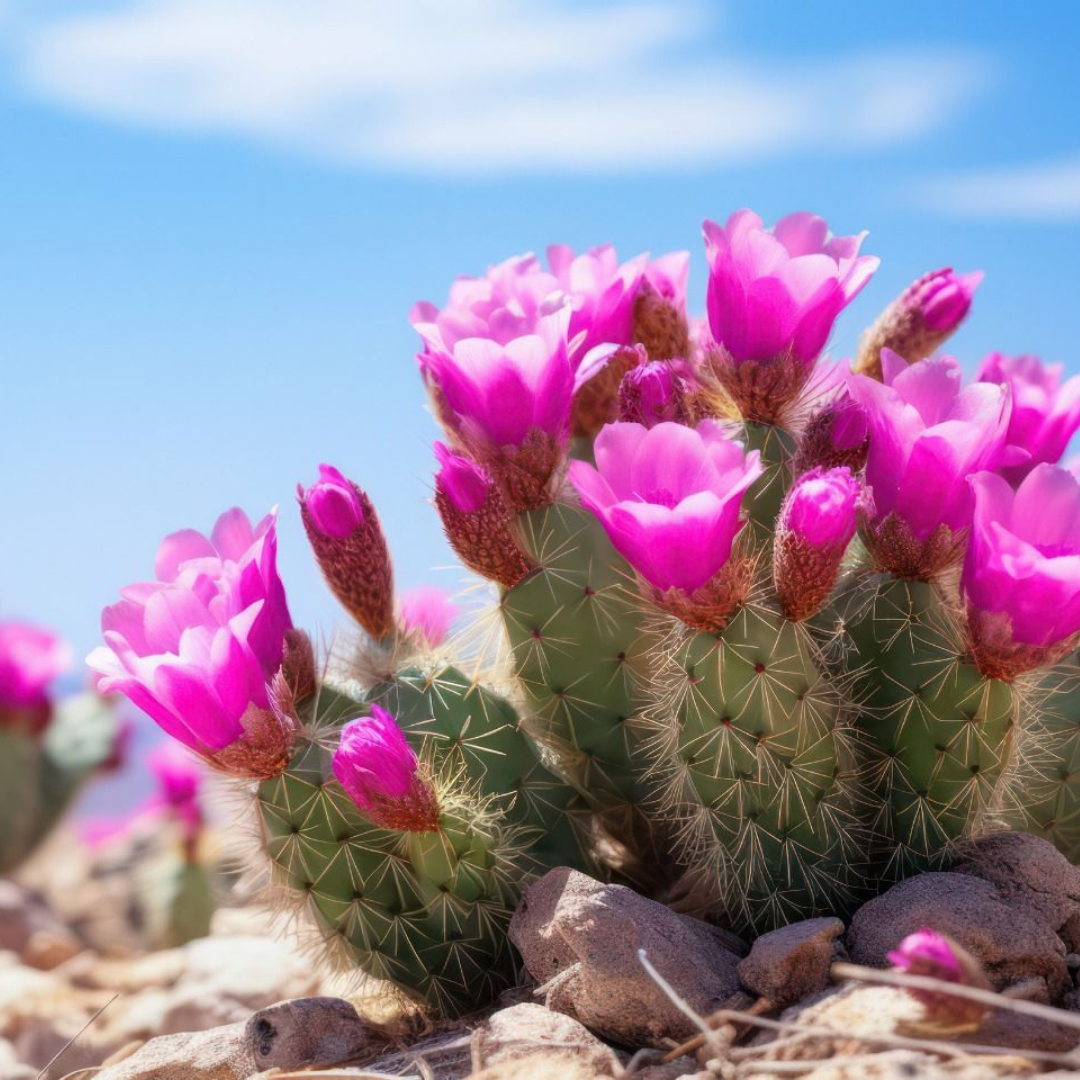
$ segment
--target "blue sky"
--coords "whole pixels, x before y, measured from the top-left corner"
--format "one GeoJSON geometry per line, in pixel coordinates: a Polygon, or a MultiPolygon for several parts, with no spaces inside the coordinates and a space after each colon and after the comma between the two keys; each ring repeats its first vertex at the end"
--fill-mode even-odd
{"type": "Polygon", "coordinates": [[[125,583],[148,576],[159,537],[181,526],[209,527],[224,507],[282,508],[282,568],[296,621],[326,635],[339,617],[311,564],[295,511],[294,486],[329,460],[367,487],[382,512],[402,584],[461,582],[429,506],[432,424],[423,406],[407,312],[415,298],[442,299],[452,276],[557,240],[580,246],[611,240],[623,255],[690,247],[694,300],[705,292],[700,222],[748,204],[769,219],[802,207],[825,214],[839,231],[871,230],[864,250],[883,256],[882,269],[837,329],[832,352],[851,353],[861,328],[911,278],[944,263],[988,273],[954,351],[971,367],[986,350],[1032,351],[1080,371],[1080,117],[1079,10],[1073,3],[935,2],[574,3],[570,0],[396,0],[392,5],[340,0],[0,0],[0,479],[5,497],[0,528],[0,612],[56,625],[82,655],[96,643],[99,611],[125,583]]]}

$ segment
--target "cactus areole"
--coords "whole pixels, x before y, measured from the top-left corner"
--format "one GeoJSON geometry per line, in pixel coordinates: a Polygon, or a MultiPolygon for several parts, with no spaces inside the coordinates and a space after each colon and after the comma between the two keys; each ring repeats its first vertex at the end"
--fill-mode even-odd
{"type": "Polygon", "coordinates": [[[941,270],[923,276],[883,310],[854,361],[823,355],[835,324],[878,267],[859,235],[833,236],[822,218],[796,212],[769,228],[750,210],[704,226],[709,270],[706,319],[687,318],[687,254],[619,260],[611,246],[513,258],[454,284],[446,305],[416,304],[420,375],[440,425],[434,505],[462,564],[489,581],[495,612],[470,635],[442,596],[399,598],[378,513],[361,487],[328,464],[300,496],[302,518],[326,581],[357,625],[347,642],[320,659],[291,621],[275,562],[276,522],[228,511],[208,538],[188,530],[165,539],[152,584],[133,586],[104,616],[105,645],[90,657],[104,689],[125,692],[171,734],[250,792],[273,887],[319,929],[329,959],[380,978],[433,1011],[458,1015],[487,1004],[518,975],[505,927],[526,884],[548,868],[567,864],[612,877],[747,934],[813,915],[844,914],[890,880],[948,863],[959,841],[1001,819],[1045,834],[1073,855],[1080,846],[1075,647],[1080,630],[1080,482],[1056,462],[1080,421],[1076,387],[1033,359],[988,358],[973,384],[939,348],[968,314],[980,275],[941,270]]]}

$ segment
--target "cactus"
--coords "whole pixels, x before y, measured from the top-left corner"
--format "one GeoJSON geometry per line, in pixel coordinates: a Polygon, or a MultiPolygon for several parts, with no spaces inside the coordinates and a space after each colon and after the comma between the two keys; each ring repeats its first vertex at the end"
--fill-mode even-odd
{"type": "Polygon", "coordinates": [[[58,823],[86,782],[116,754],[117,722],[111,705],[92,691],[67,698],[50,707],[47,722],[43,729],[13,722],[5,724],[0,714],[0,873],[10,873],[33,852],[58,823]]]}
{"type": "Polygon", "coordinates": [[[219,559],[219,606],[232,617],[187,626],[234,660],[222,670],[165,654],[215,707],[200,714],[140,678],[144,589],[108,620],[133,629],[93,661],[107,683],[147,702],[172,734],[255,791],[259,835],[278,890],[309,914],[332,955],[440,1011],[457,1014],[488,1002],[516,976],[504,929],[524,886],[541,871],[565,863],[626,880],[674,904],[753,934],[811,914],[844,913],[881,884],[948,861],[957,843],[1039,794],[1027,810],[1034,826],[1072,845],[1072,734],[1059,662],[1080,638],[1080,582],[1070,575],[1080,541],[1032,511],[1043,500],[1080,518],[1080,482],[1049,464],[1055,452],[1011,426],[1007,378],[1033,378],[1024,364],[963,388],[955,361],[918,355],[941,344],[967,313],[978,277],[939,270],[902,294],[865,338],[858,376],[819,357],[836,319],[876,268],[855,237],[828,238],[824,221],[796,213],[769,231],[747,210],[707,226],[709,331],[691,331],[685,310],[685,258],[638,259],[620,266],[609,248],[513,259],[456,285],[448,309],[417,305],[421,373],[448,444],[436,444],[435,506],[459,559],[497,589],[496,645],[462,658],[458,639],[443,643],[440,617],[418,621],[396,598],[389,552],[373,504],[362,490],[329,465],[300,496],[302,517],[325,580],[363,633],[357,650],[334,650],[320,679],[310,643],[293,629],[273,562],[273,519],[252,527],[232,510],[208,541],[186,532],[168,540],[163,592],[219,559]],[[1021,564],[1055,604],[1048,626],[1015,575],[1021,564]],[[1026,561],[1000,555],[1000,544],[1025,545],[1026,561]]]}

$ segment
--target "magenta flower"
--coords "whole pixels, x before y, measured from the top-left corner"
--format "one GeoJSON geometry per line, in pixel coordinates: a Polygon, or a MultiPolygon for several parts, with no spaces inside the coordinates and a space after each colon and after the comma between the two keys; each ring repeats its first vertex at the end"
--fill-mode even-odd
{"type": "Polygon", "coordinates": [[[339,745],[333,757],[332,766],[335,776],[353,802],[374,823],[389,830],[418,832],[435,831],[439,828],[439,810],[431,784],[420,774],[417,758],[393,717],[379,705],[371,705],[371,715],[349,721],[342,729],[339,745]]]}
{"type": "Polygon", "coordinates": [[[1034,468],[1015,490],[1001,476],[983,471],[970,479],[975,499],[974,517],[962,575],[962,587],[967,606],[975,658],[991,676],[1011,679],[1022,671],[1056,661],[1071,648],[1080,630],[1080,481],[1065,469],[1042,463],[1034,468]]]}
{"type": "MultiPolygon", "coordinates": [[[[467,338],[483,338],[502,344],[536,333],[541,319],[562,307],[567,302],[561,286],[554,275],[545,271],[534,254],[511,257],[488,270],[482,278],[461,277],[451,287],[448,301],[442,311],[427,301],[418,302],[410,313],[410,320],[431,349],[451,352],[458,342],[467,338]]],[[[419,358],[423,369],[428,358],[426,352],[419,358]]]]}
{"type": "Polygon", "coordinates": [[[436,441],[434,448],[439,465],[435,480],[435,502],[448,540],[464,564],[484,577],[511,588],[529,572],[531,565],[521,550],[510,528],[511,513],[500,490],[488,472],[469,458],[436,441]]]}
{"type": "Polygon", "coordinates": [[[158,795],[149,804],[149,809],[166,813],[177,821],[181,828],[185,843],[190,846],[194,843],[205,821],[199,803],[203,779],[203,772],[196,760],[175,742],[169,742],[155,749],[147,758],[147,763],[158,784],[158,795]]]}
{"type": "MultiPolygon", "coordinates": [[[[742,445],[729,439],[717,422],[703,421],[695,430],[676,423],[662,423],[650,429],[638,424],[616,423],[603,428],[595,443],[596,468],[582,461],[571,462],[570,479],[585,506],[599,518],[614,546],[657,593],[655,601],[674,589],[680,602],[714,582],[731,559],[735,538],[741,528],[740,509],[743,495],[762,472],[758,451],[746,455],[742,445]]],[[[727,619],[730,611],[714,620],[727,619]]]]}
{"type": "Polygon", "coordinates": [[[70,649],[51,631],[22,622],[14,621],[0,621],[0,711],[47,708],[49,703],[48,691],[51,683],[70,666],[70,649]]]}
{"type": "Polygon", "coordinates": [[[841,392],[820,406],[808,419],[800,439],[794,469],[797,475],[815,468],[847,467],[853,472],[860,472],[865,465],[868,447],[869,427],[865,410],[853,400],[845,386],[841,392]]]}
{"type": "Polygon", "coordinates": [[[382,640],[394,631],[392,567],[388,548],[378,516],[367,494],[330,465],[320,465],[320,479],[306,490],[299,484],[297,490],[303,524],[317,562],[328,585],[345,608],[374,640],[382,640]]]}
{"type": "MultiPolygon", "coordinates": [[[[987,990],[992,989],[978,961],[954,941],[928,928],[923,928],[904,938],[898,947],[886,955],[894,968],[909,975],[936,979],[943,982],[987,990]]],[[[987,1006],[939,991],[910,987],[907,991],[927,1009],[928,1017],[935,1025],[956,1029],[975,1028],[988,1010],[987,1006]]]]}
{"type": "Polygon", "coordinates": [[[332,466],[321,464],[319,468],[321,478],[305,490],[301,489],[301,498],[309,513],[313,525],[327,537],[343,538],[348,536],[364,524],[364,511],[361,498],[354,485],[332,466]]]}
{"type": "Polygon", "coordinates": [[[870,433],[866,477],[875,506],[866,537],[880,569],[905,577],[923,578],[943,568],[958,555],[963,535],[971,520],[973,497],[966,480],[972,472],[996,468],[1002,459],[1009,418],[1009,395],[1007,389],[981,382],[962,388],[960,367],[949,357],[928,358],[910,366],[897,354],[885,349],[882,355],[884,382],[861,375],[850,377],[850,394],[866,411],[870,433]]]}
{"type": "Polygon", "coordinates": [[[1039,463],[1059,463],[1073,435],[1080,427],[1080,375],[1061,383],[1062,365],[1045,365],[1035,356],[1007,356],[993,352],[982,360],[976,377],[979,381],[1007,385],[1012,391],[1012,411],[1007,437],[1009,457],[1003,472],[1014,484],[1039,463]]]}
{"type": "Polygon", "coordinates": [[[839,314],[861,291],[880,263],[876,257],[858,255],[864,235],[830,238],[825,220],[805,212],[792,214],[778,222],[773,230],[766,230],[759,216],[746,209],[732,214],[724,228],[707,220],[704,229],[710,274],[706,299],[711,336],[721,351],[718,373],[748,418],[773,422],[788,402],[797,395],[812,366],[823,349],[839,314]],[[738,371],[744,364],[771,369],[766,384],[763,371],[738,371]]]}
{"type": "Polygon", "coordinates": [[[975,290],[984,277],[981,271],[960,275],[947,267],[926,274],[917,280],[889,305],[862,339],[857,371],[877,378],[881,377],[881,351],[887,347],[912,363],[929,356],[952,335],[969,312],[975,290]]]}
{"type": "Polygon", "coordinates": [[[406,634],[416,635],[432,648],[436,648],[443,644],[458,613],[457,605],[453,602],[451,590],[432,586],[418,586],[402,594],[399,603],[399,618],[406,634]]]}
{"type": "Polygon", "coordinates": [[[836,581],[845,551],[855,533],[863,497],[862,486],[846,467],[827,470],[815,469],[802,475],[794,482],[785,499],[779,515],[774,552],[774,582],[783,609],[790,619],[799,621],[816,613],[826,600],[836,581]]]}
{"type": "Polygon", "coordinates": [[[132,585],[122,591],[122,600],[102,611],[105,645],[92,651],[87,664],[100,675],[98,687],[102,693],[122,692],[176,740],[210,758],[235,743],[250,738],[253,726],[265,728],[259,714],[271,715],[269,688],[283,661],[286,635],[292,626],[283,586],[277,573],[275,512],[268,515],[253,528],[243,511],[233,508],[219,518],[209,539],[192,529],[174,533],[163,540],[156,559],[156,581],[132,585]]]}

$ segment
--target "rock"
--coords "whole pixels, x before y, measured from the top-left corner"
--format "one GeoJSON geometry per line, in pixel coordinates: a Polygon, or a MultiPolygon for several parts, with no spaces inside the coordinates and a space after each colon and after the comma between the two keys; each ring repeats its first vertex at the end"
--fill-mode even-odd
{"type": "Polygon", "coordinates": [[[16,1053],[14,1046],[6,1040],[0,1038],[0,1076],[7,1080],[35,1080],[38,1070],[28,1065],[21,1064],[16,1053]]]}
{"type": "Polygon", "coordinates": [[[486,1066],[540,1054],[549,1055],[553,1048],[571,1054],[580,1063],[604,1075],[614,1075],[618,1062],[615,1053],[575,1019],[534,1003],[525,1003],[494,1013],[473,1035],[474,1060],[486,1066]]]}
{"type": "Polygon", "coordinates": [[[164,1035],[153,1039],[115,1064],[107,1065],[97,1073],[94,1080],[245,1080],[268,1069],[295,1070],[335,1064],[361,1050],[368,1041],[367,1029],[350,1003],[334,998],[310,998],[278,1004],[258,1012],[247,1021],[201,1032],[164,1035]]]}
{"type": "Polygon", "coordinates": [[[82,945],[66,926],[57,918],[41,896],[8,880],[0,879],[0,951],[11,951],[26,965],[48,971],[81,952],[82,945]]]}
{"type": "Polygon", "coordinates": [[[1035,1075],[1039,1068],[1032,1063],[1015,1058],[970,1058],[963,1060],[943,1060],[937,1056],[909,1050],[892,1050],[879,1053],[870,1058],[862,1056],[850,1061],[840,1057],[802,1074],[798,1080],[1005,1080],[1009,1078],[1035,1075]]]}
{"type": "Polygon", "coordinates": [[[468,1080],[557,1080],[610,1080],[611,1073],[600,1073],[571,1054],[556,1051],[546,1055],[512,1059],[492,1065],[477,1072],[469,1074],[468,1080]]]}
{"type": "Polygon", "coordinates": [[[696,1028],[669,1000],[643,968],[637,954],[642,948],[652,964],[697,1013],[704,1016],[727,1004],[739,991],[735,956],[722,945],[706,924],[681,916],[623,886],[602,884],[576,871],[562,868],[553,870],[528,888],[510,924],[509,933],[531,975],[541,984],[549,984],[547,1004],[613,1041],[632,1046],[655,1045],[665,1038],[682,1039],[696,1033],[696,1028]]]}
{"type": "Polygon", "coordinates": [[[982,963],[992,984],[999,989],[1027,978],[1044,978],[1055,1001],[1071,986],[1065,959],[1065,947],[1052,928],[1026,908],[1015,909],[993,884],[971,875],[955,873],[926,873],[901,882],[879,897],[863,905],[853,917],[847,936],[847,946],[854,963],[875,967],[888,967],[887,954],[905,937],[925,926],[950,936],[982,963]]]}
{"type": "Polygon", "coordinates": [[[747,957],[738,963],[737,972],[744,987],[778,1006],[789,1005],[823,989],[829,984],[829,970],[839,945],[838,939],[844,930],[844,924],[836,918],[817,918],[797,922],[764,934],[755,940],[747,957]]]}
{"type": "Polygon", "coordinates": [[[313,997],[284,1002],[259,1011],[246,1023],[245,1036],[259,1070],[290,1069],[308,1065],[340,1062],[355,1056],[369,1042],[369,1030],[353,1005],[339,998],[313,997]]]}
{"type": "Polygon", "coordinates": [[[1004,899],[1017,910],[1025,910],[1054,930],[1059,932],[1071,920],[1080,919],[1080,869],[1073,865],[1048,841],[1029,834],[1018,832],[1003,832],[972,841],[965,851],[962,860],[951,868],[952,872],[973,875],[993,884],[1004,899]]]}

